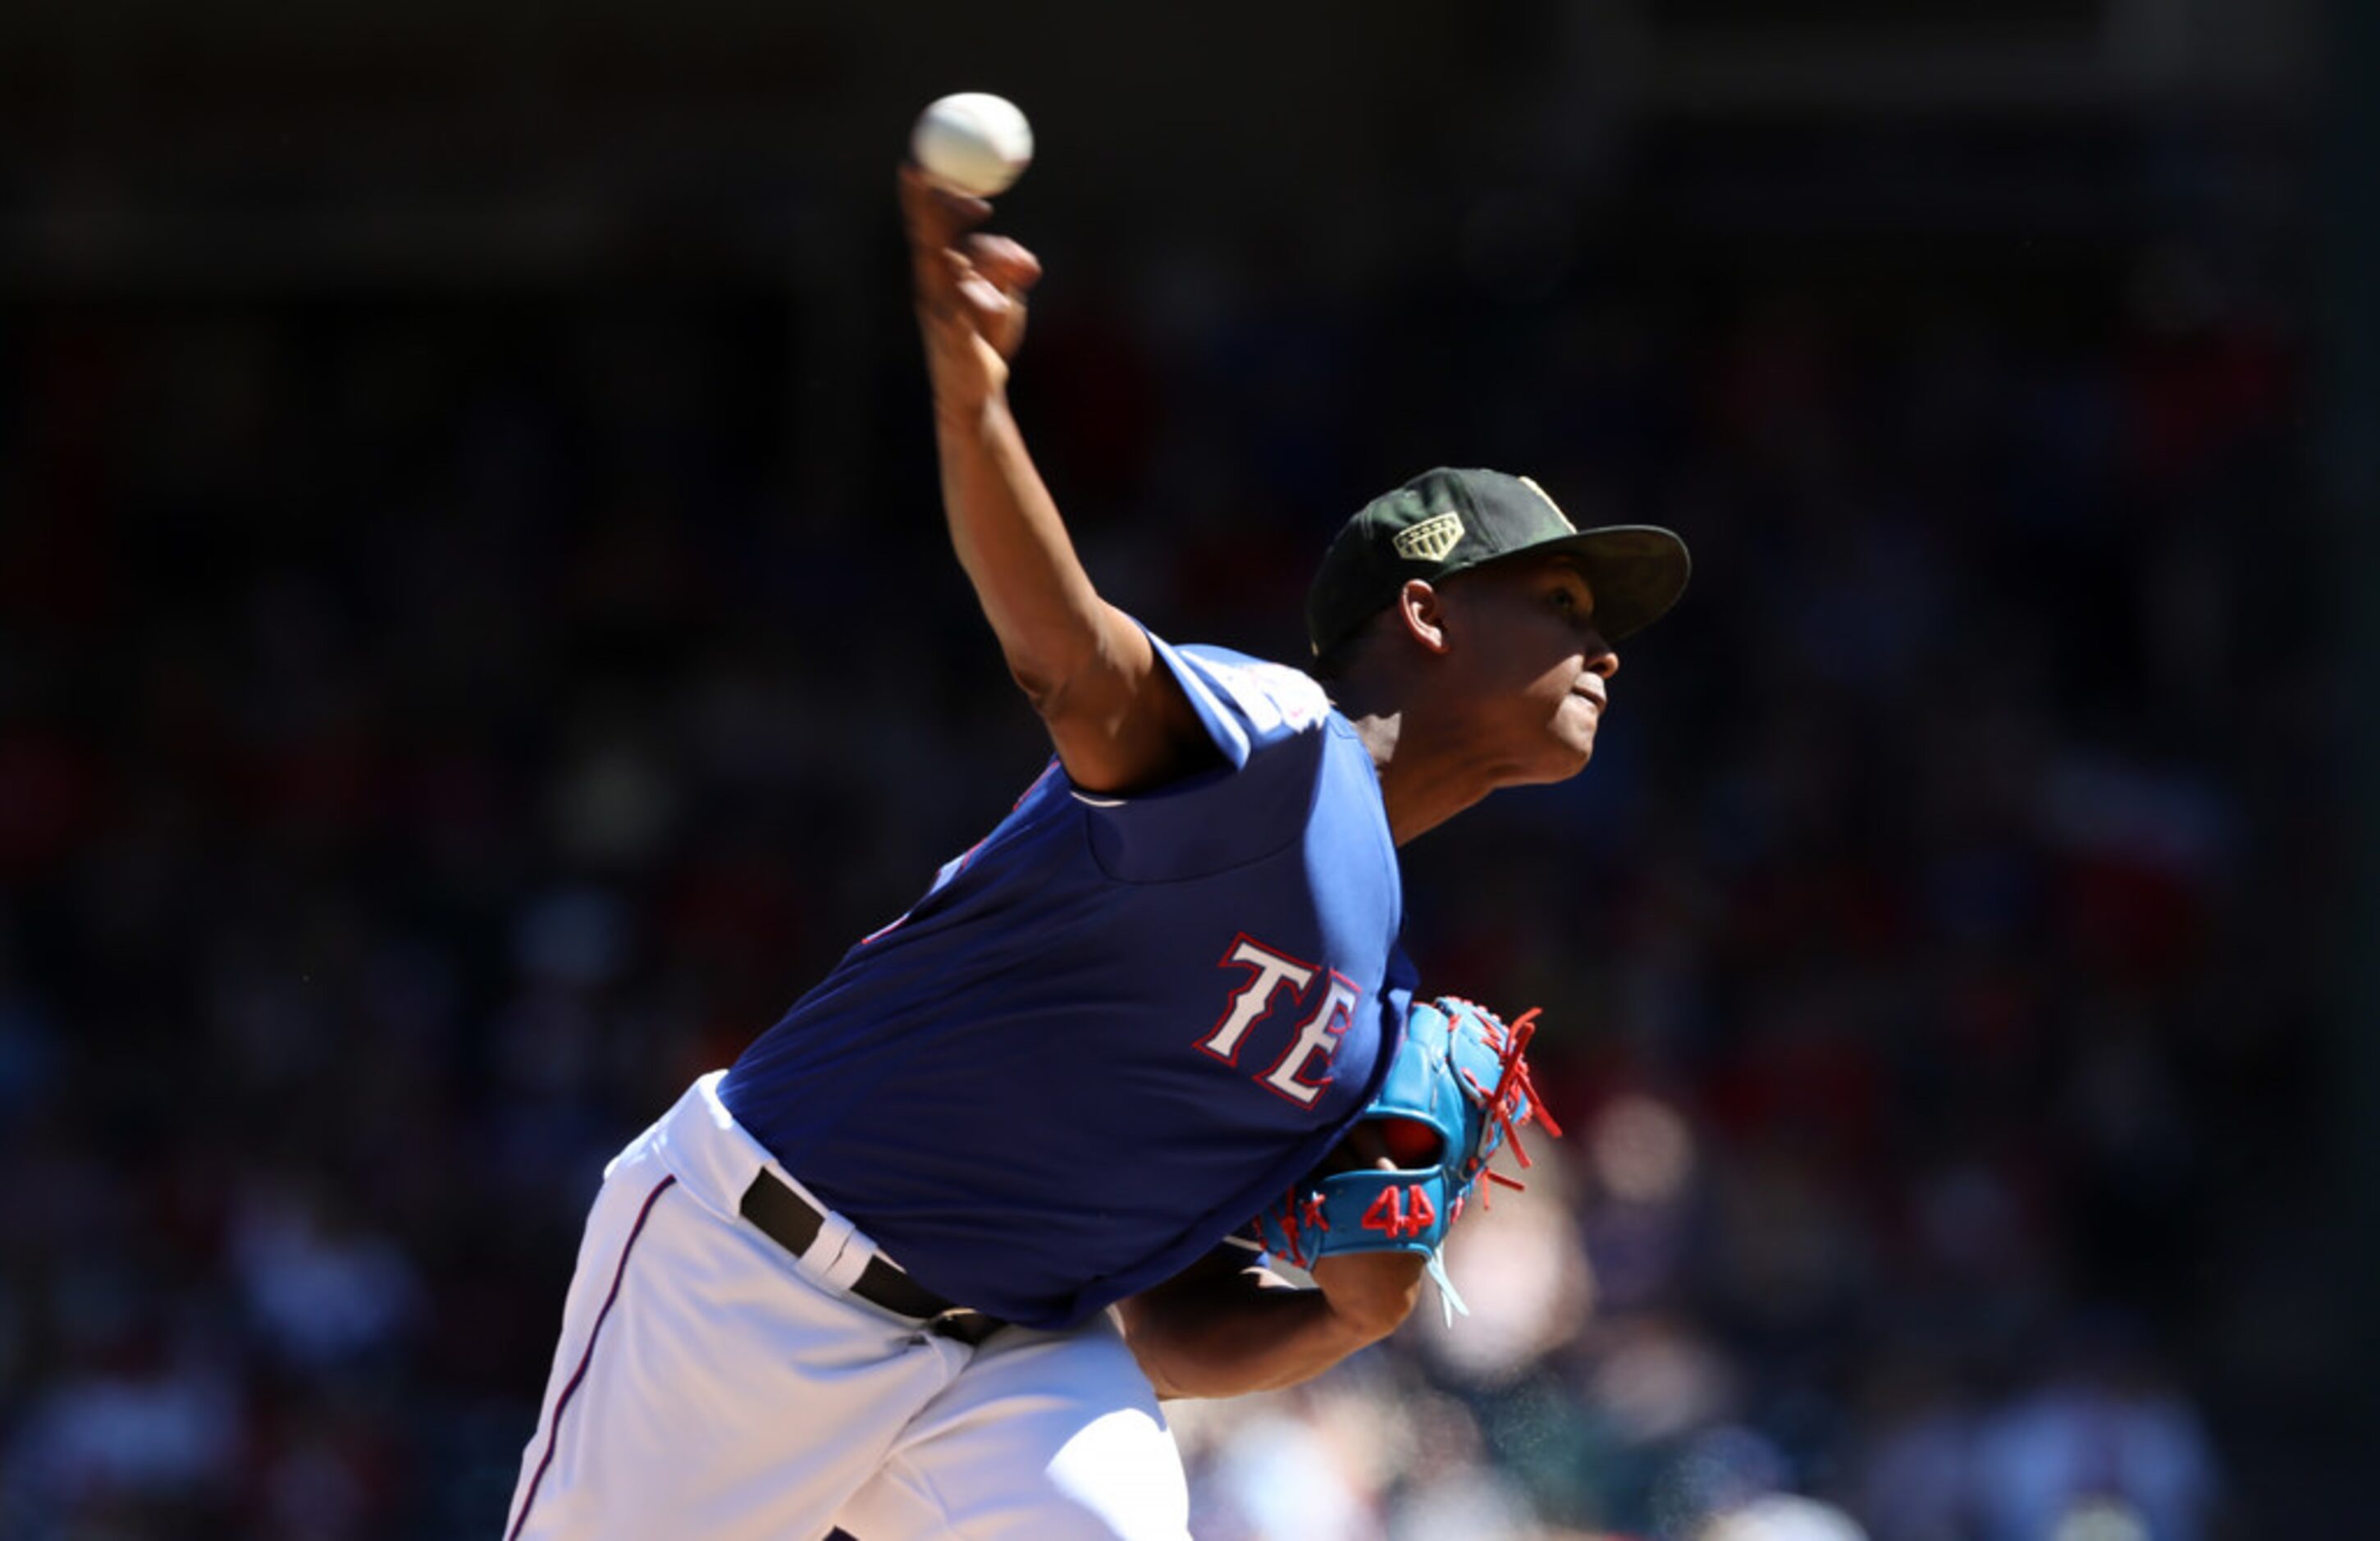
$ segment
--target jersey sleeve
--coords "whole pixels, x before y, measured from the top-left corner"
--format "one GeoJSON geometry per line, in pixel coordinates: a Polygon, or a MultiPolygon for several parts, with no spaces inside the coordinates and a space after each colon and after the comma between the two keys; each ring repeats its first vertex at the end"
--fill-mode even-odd
{"type": "Polygon", "coordinates": [[[1219,649],[1200,646],[1175,647],[1144,627],[1155,650],[1183,687],[1209,738],[1233,770],[1245,770],[1253,757],[1271,746],[1319,729],[1331,710],[1322,686],[1300,671],[1219,649]]]}
{"type": "Polygon", "coordinates": [[[1203,646],[1176,647],[1150,633],[1151,645],[1184,691],[1220,761],[1172,783],[1124,796],[1094,794],[1069,786],[1065,794],[1092,811],[1092,853],[1112,878],[1131,881],[1178,881],[1224,871],[1277,852],[1307,832],[1326,745],[1333,731],[1346,733],[1319,685],[1300,672],[1220,649],[1203,646]]]}

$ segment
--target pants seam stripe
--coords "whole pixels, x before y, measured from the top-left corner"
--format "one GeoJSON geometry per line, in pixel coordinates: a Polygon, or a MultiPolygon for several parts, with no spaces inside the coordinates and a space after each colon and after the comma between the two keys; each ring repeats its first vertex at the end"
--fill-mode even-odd
{"type": "Polygon", "coordinates": [[[545,1450],[522,1499],[521,1509],[506,1536],[506,1541],[517,1541],[535,1502],[538,1489],[554,1457],[558,1444],[559,1426],[565,1407],[587,1375],[598,1338],[621,1289],[628,1259],[659,1197],[678,1181],[674,1173],[665,1176],[646,1198],[619,1257],[610,1289],[597,1317],[577,1365],[554,1402],[545,1450]]]}

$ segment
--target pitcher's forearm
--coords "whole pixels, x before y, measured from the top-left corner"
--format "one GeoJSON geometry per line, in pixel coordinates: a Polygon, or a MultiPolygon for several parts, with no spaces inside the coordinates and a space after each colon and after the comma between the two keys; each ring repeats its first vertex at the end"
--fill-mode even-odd
{"type": "Polygon", "coordinates": [[[1399,1254],[1353,1254],[1318,1259],[1315,1270],[1318,1289],[1293,1289],[1269,1271],[1239,1264],[1229,1252],[1218,1252],[1172,1280],[1122,1304],[1128,1343],[1162,1397],[1227,1397],[1292,1385],[1312,1377],[1395,1330],[1410,1314],[1419,1294],[1422,1260],[1399,1254]]]}
{"type": "Polygon", "coordinates": [[[1126,1309],[1130,1342],[1139,1362],[1161,1397],[1223,1398],[1285,1387],[1309,1379],[1385,1335],[1387,1331],[1354,1321],[1336,1311],[1321,1291],[1281,1288],[1236,1293],[1225,1301],[1145,1304],[1126,1309]]]}
{"type": "Polygon", "coordinates": [[[958,398],[947,402],[938,387],[935,416],[943,503],[953,547],[1016,681],[1045,713],[1054,693],[1111,642],[1111,614],[1096,591],[1002,394],[950,393],[958,398]]]}

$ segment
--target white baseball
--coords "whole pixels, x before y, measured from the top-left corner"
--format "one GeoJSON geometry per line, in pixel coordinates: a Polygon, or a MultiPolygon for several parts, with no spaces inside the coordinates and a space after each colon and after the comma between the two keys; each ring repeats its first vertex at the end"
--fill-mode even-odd
{"type": "Polygon", "coordinates": [[[1026,169],[1033,153],[1032,131],[1021,110],[1002,96],[981,92],[964,92],[945,96],[928,105],[917,121],[911,139],[912,158],[932,177],[953,190],[977,197],[991,197],[1007,189],[1026,169]]]}

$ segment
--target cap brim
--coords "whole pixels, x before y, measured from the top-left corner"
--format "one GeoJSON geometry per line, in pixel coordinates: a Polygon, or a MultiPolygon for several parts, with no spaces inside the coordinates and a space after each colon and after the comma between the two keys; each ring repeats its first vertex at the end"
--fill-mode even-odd
{"type": "Polygon", "coordinates": [[[1542,540],[1496,557],[1495,563],[1531,553],[1565,552],[1579,559],[1592,590],[1597,628],[1607,642],[1615,644],[1645,628],[1673,607],[1686,588],[1691,573],[1691,559],[1682,539],[1666,528],[1633,525],[1604,527],[1542,540]]]}

